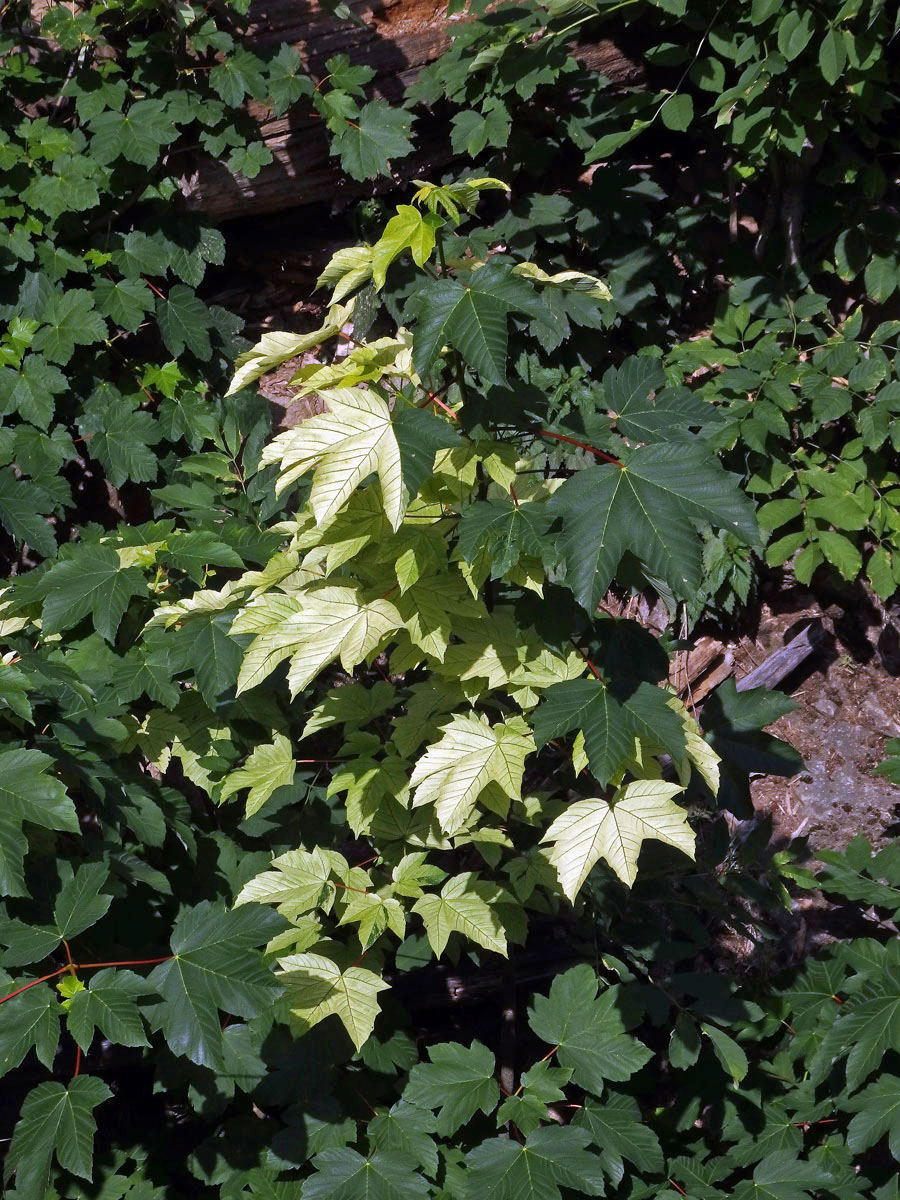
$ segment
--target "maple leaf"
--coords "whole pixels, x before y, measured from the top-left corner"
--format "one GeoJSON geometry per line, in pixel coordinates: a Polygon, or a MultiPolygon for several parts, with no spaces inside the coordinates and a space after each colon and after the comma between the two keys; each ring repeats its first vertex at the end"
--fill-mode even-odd
{"type": "Polygon", "coordinates": [[[338,925],[357,924],[357,936],[363,951],[367,951],[378,938],[389,928],[402,943],[406,930],[406,913],[399,901],[392,897],[385,898],[373,892],[359,890],[352,892],[348,889],[344,894],[338,925]]]}
{"type": "Polygon", "coordinates": [[[334,286],[329,306],[334,306],[372,277],[372,247],[366,244],[342,248],[335,252],[316,281],[316,289],[326,286],[334,286]]]}
{"type": "Polygon", "coordinates": [[[657,780],[636,780],[618,791],[612,801],[596,798],[581,800],[569,805],[546,832],[541,841],[554,843],[549,859],[557,871],[563,892],[572,902],[598,860],[603,857],[618,877],[630,887],[637,876],[637,865],[643,841],[651,837],[679,849],[694,858],[695,834],[688,824],[685,810],[672,802],[671,797],[683,790],[679,785],[657,780]]]}
{"type": "Polygon", "coordinates": [[[486,948],[506,956],[507,946],[503,925],[491,903],[497,897],[497,886],[480,880],[470,871],[451,877],[438,896],[430,893],[418,898],[412,910],[422,918],[428,939],[436,956],[440,957],[452,932],[458,932],[486,948]]]}
{"type": "Polygon", "coordinates": [[[323,342],[336,335],[351,311],[347,308],[335,310],[320,328],[305,334],[295,334],[283,332],[267,332],[254,346],[237,357],[235,361],[235,374],[225,396],[230,396],[247,386],[261,376],[275,369],[289,359],[317,347],[323,342]]]}
{"type": "Polygon", "coordinates": [[[460,553],[467,562],[472,564],[483,551],[490,560],[490,578],[499,579],[516,566],[523,557],[537,558],[548,566],[555,555],[555,548],[545,535],[552,518],[545,505],[528,503],[517,504],[504,498],[485,501],[477,501],[464,509],[460,520],[458,545],[460,553]]]}
{"type": "Polygon", "coordinates": [[[54,907],[54,924],[47,926],[24,923],[6,918],[0,918],[0,942],[9,947],[2,956],[5,967],[22,965],[42,959],[54,951],[63,939],[71,939],[92,926],[103,917],[110,907],[111,897],[98,892],[108,876],[108,868],[101,863],[88,863],[80,866],[73,876],[60,889],[54,907]]]}
{"type": "Polygon", "coordinates": [[[583,607],[592,613],[611,584],[624,553],[631,552],[680,597],[687,599],[699,588],[702,577],[702,544],[694,526],[703,523],[730,530],[751,546],[758,541],[753,505],[738,487],[738,479],[724,471],[706,444],[697,439],[688,443],[650,445],[622,453],[622,465],[601,464],[577,472],[547,502],[548,511],[563,522],[559,545],[567,564],[565,584],[583,607]]]}
{"type": "Polygon", "coordinates": [[[769,1103],[763,1111],[765,1123],[762,1129],[750,1135],[751,1127],[756,1129],[759,1109],[748,1108],[747,1123],[736,1116],[723,1130],[725,1141],[737,1136],[738,1142],[728,1150],[727,1161],[737,1166],[749,1166],[775,1151],[786,1150],[797,1152],[802,1150],[804,1140],[801,1128],[794,1121],[795,1113],[788,1111],[782,1104],[769,1103]]]}
{"type": "Polygon", "coordinates": [[[658,360],[641,355],[628,357],[619,367],[611,367],[604,373],[602,381],[602,399],[597,406],[607,410],[608,414],[587,416],[584,422],[584,434],[588,441],[602,440],[612,422],[622,436],[636,443],[671,442],[692,442],[691,427],[700,427],[721,420],[718,410],[697,394],[684,387],[667,387],[665,374],[658,360]]]}
{"type": "Polygon", "coordinates": [[[37,333],[32,344],[32,350],[42,352],[49,361],[61,364],[67,363],[73,355],[76,345],[87,345],[104,339],[107,333],[106,322],[94,308],[94,298],[91,293],[83,289],[59,289],[50,296],[41,316],[43,326],[37,333]]]}
{"type": "Polygon", "coordinates": [[[442,738],[430,747],[415,765],[410,782],[415,789],[413,807],[433,802],[439,823],[447,833],[455,833],[465,824],[479,796],[490,783],[511,799],[520,798],[525,757],[534,750],[534,742],[524,722],[518,717],[492,727],[474,717],[456,714],[441,728],[442,738]]]}
{"type": "Polygon", "coordinates": [[[246,1018],[256,1016],[272,1002],[275,983],[255,949],[283,922],[269,910],[257,907],[226,911],[223,904],[204,901],[192,908],[183,908],[174,925],[170,941],[173,958],[155,967],[146,983],[163,997],[164,1003],[151,1013],[154,1026],[162,1029],[172,1053],[184,1055],[199,1065],[222,1070],[222,1031],[218,1008],[246,1018]]]}
{"type": "Polygon", "coordinates": [[[479,1110],[489,1116],[499,1100],[499,1088],[494,1078],[495,1062],[494,1054],[476,1039],[468,1048],[456,1042],[440,1043],[429,1049],[430,1062],[418,1064],[412,1068],[404,1096],[409,1103],[437,1111],[436,1131],[441,1137],[449,1137],[479,1110]]]}
{"type": "Polygon", "coordinates": [[[367,1132],[370,1142],[380,1151],[391,1151],[401,1154],[415,1162],[432,1178],[437,1172],[439,1160],[436,1143],[430,1135],[435,1129],[435,1117],[425,1109],[401,1099],[387,1112],[382,1111],[369,1122],[367,1132]]]}
{"type": "Polygon", "coordinates": [[[78,545],[68,549],[69,557],[53,564],[40,582],[43,596],[42,627],[44,634],[57,633],[73,627],[90,612],[96,630],[108,641],[112,642],[130,599],[147,593],[147,585],[142,573],[137,567],[122,567],[117,551],[111,547],[99,545],[78,545]]]}
{"type": "Polygon", "coordinates": [[[49,829],[79,833],[79,824],[74,806],[61,782],[45,773],[53,766],[53,759],[39,751],[28,749],[16,749],[0,752],[0,891],[7,896],[24,896],[28,894],[24,881],[23,862],[28,843],[22,827],[24,821],[49,829]]]}
{"type": "Polygon", "coordinates": [[[637,1101],[632,1097],[607,1091],[600,1103],[588,1098],[573,1122],[576,1126],[582,1126],[589,1132],[592,1142],[599,1147],[602,1166],[617,1186],[624,1177],[623,1159],[627,1159],[642,1172],[655,1173],[663,1170],[663,1155],[656,1133],[643,1121],[637,1101]]]}
{"type": "Polygon", "coordinates": [[[620,1082],[627,1080],[652,1057],[652,1052],[634,1037],[630,1036],[622,1014],[618,986],[608,988],[597,998],[598,978],[590,966],[582,964],[556,977],[547,997],[536,995],[529,1013],[529,1024],[536,1035],[549,1044],[556,1046],[559,1063],[572,1069],[574,1081],[596,1095],[602,1094],[605,1080],[620,1082]]]}
{"type": "Polygon", "coordinates": [[[393,108],[384,100],[373,100],[361,108],[352,121],[345,119],[340,125],[332,144],[332,153],[340,153],[342,166],[353,179],[361,181],[380,175],[390,174],[390,159],[405,156],[413,150],[409,135],[414,116],[405,110],[393,108]]]}
{"type": "Polygon", "coordinates": [[[16,1174],[16,1192],[24,1196],[43,1196],[48,1186],[51,1161],[54,1154],[64,1169],[90,1181],[92,1177],[93,1142],[96,1126],[92,1111],[114,1093],[97,1077],[82,1075],[73,1079],[67,1087],[57,1082],[46,1082],[39,1085],[26,1096],[8,1151],[4,1168],[6,1177],[16,1174]]]}
{"type": "MultiPolygon", "coordinates": [[[[258,685],[283,659],[290,658],[289,683],[293,695],[307,686],[330,661],[339,656],[344,669],[350,671],[367,657],[393,632],[402,626],[403,621],[395,606],[383,598],[363,603],[356,588],[327,586],[306,590],[299,598],[302,606],[297,612],[297,599],[284,597],[286,614],[278,625],[263,629],[246,650],[237,683],[238,694],[258,685]]],[[[239,617],[230,632],[242,632],[239,617]]]]}
{"type": "Polygon", "coordinates": [[[846,1074],[847,1088],[851,1091],[860,1086],[869,1074],[879,1066],[887,1051],[900,1049],[900,970],[885,969],[882,977],[870,983],[863,991],[852,996],[843,1004],[838,1018],[828,1031],[810,1065],[810,1077],[816,1085],[826,1078],[835,1062],[847,1055],[846,1074]]]}
{"type": "Polygon", "coordinates": [[[246,801],[245,816],[249,817],[259,810],[277,789],[292,784],[295,772],[295,763],[293,750],[290,740],[282,734],[276,733],[271,744],[257,746],[243,767],[231,773],[226,777],[219,795],[219,803],[223,802],[237,791],[247,787],[249,791],[246,801]]]}
{"type": "Polygon", "coordinates": [[[299,849],[280,855],[271,861],[272,870],[261,873],[244,885],[235,902],[235,907],[250,902],[276,904],[279,912],[292,922],[300,915],[318,906],[329,912],[337,892],[331,875],[342,878],[346,871],[346,860],[335,852],[316,847],[312,852],[299,849]]]}
{"type": "Polygon", "coordinates": [[[387,403],[373,391],[353,388],[336,388],[320,394],[330,410],[306,420],[296,427],[277,436],[265,447],[260,465],[278,463],[280,469],[277,491],[281,491],[307,471],[315,469],[309,503],[318,523],[322,524],[335,514],[364,479],[376,471],[379,476],[385,512],[395,531],[402,522],[406,504],[402,480],[400,452],[387,403]]]}
{"type": "Polygon", "coordinates": [[[358,1051],[371,1033],[379,1010],[377,999],[378,993],[389,988],[379,975],[360,966],[351,966],[342,970],[339,964],[321,954],[306,953],[288,956],[279,960],[278,980],[284,985],[286,998],[299,1030],[304,1032],[332,1014],[338,1016],[358,1051]]]}
{"type": "Polygon", "coordinates": [[[29,480],[19,478],[13,468],[3,467],[0,471],[0,521],[18,542],[25,542],[47,558],[56,552],[56,542],[54,530],[40,513],[49,511],[51,503],[46,491],[29,480]]]}
{"type": "Polygon", "coordinates": [[[505,384],[508,337],[507,318],[511,310],[527,313],[538,320],[547,319],[546,307],[533,288],[512,273],[512,268],[492,263],[473,272],[465,284],[456,279],[441,278],[424,287],[416,297],[416,320],[413,345],[413,365],[420,378],[426,376],[444,344],[448,342],[487,383],[505,384]]]}
{"type": "Polygon", "coordinates": [[[213,325],[213,317],[210,311],[192,288],[182,284],[176,284],[170,288],[167,298],[157,298],[156,312],[160,333],[170,354],[177,358],[188,348],[202,361],[208,361],[212,353],[209,332],[213,325]]]}
{"type": "Polygon", "coordinates": [[[652,746],[661,745],[678,763],[684,758],[687,743],[684,724],[679,714],[669,707],[670,695],[645,679],[630,690],[615,691],[601,680],[586,678],[565,681],[551,686],[545,691],[542,704],[535,710],[532,720],[536,743],[540,746],[550,739],[574,730],[582,730],[591,772],[603,788],[633,755],[635,737],[645,738],[652,746]]]}
{"type": "Polygon", "coordinates": [[[498,1110],[497,1115],[498,1125],[511,1120],[526,1137],[548,1119],[548,1103],[567,1100],[563,1087],[571,1080],[571,1072],[568,1068],[552,1067],[546,1060],[536,1064],[522,1075],[520,1092],[507,1097],[498,1110]]]}
{"type": "Polygon", "coordinates": [[[82,436],[90,441],[90,456],[102,465],[114,486],[119,487],[128,479],[138,482],[154,480],[159,468],[157,456],[152,448],[160,439],[161,434],[158,423],[150,414],[136,409],[137,400],[124,398],[115,390],[105,392],[98,389],[86,405],[78,421],[78,427],[82,436]]]}
{"type": "Polygon", "coordinates": [[[789,1150],[772,1153],[755,1167],[752,1179],[739,1182],[731,1193],[733,1200],[807,1200],[813,1191],[819,1192],[832,1182],[830,1175],[817,1164],[799,1159],[794,1151],[789,1150]]]}
{"type": "Polygon", "coordinates": [[[412,205],[398,205],[394,216],[389,220],[381,236],[371,250],[372,276],[376,289],[380,291],[386,280],[386,271],[391,262],[406,249],[410,250],[414,262],[420,267],[424,265],[435,248],[436,230],[441,222],[431,214],[424,216],[412,205]]]}
{"type": "Polygon", "coordinates": [[[606,1192],[599,1157],[586,1149],[590,1139],[589,1133],[580,1128],[551,1126],[535,1130],[522,1145],[509,1138],[498,1138],[483,1142],[467,1155],[467,1198],[489,1197],[493,1200],[559,1200],[562,1188],[568,1188],[580,1196],[602,1196],[606,1192]]]}
{"type": "Polygon", "coordinates": [[[134,972],[105,969],[95,974],[88,985],[77,991],[68,1002],[67,1029],[84,1052],[88,1052],[97,1028],[110,1042],[131,1047],[142,1047],[148,1045],[136,999],[147,991],[147,984],[134,972]]]}
{"type": "Polygon", "coordinates": [[[90,123],[92,133],[91,154],[99,163],[109,163],[120,156],[149,168],[157,162],[160,147],[173,141],[178,135],[177,129],[169,117],[166,106],[161,100],[145,99],[134,102],[126,112],[107,110],[92,117],[90,123]]]}
{"type": "Polygon", "coordinates": [[[301,740],[318,731],[342,724],[349,732],[368,723],[393,707],[396,701],[396,688],[386,681],[377,681],[370,687],[353,683],[330,689],[323,698],[310,712],[300,735],[301,740]]]}
{"type": "Polygon", "coordinates": [[[368,1158],[349,1147],[324,1150],[312,1161],[317,1172],[303,1182],[303,1200],[408,1200],[412,1190],[423,1196],[427,1194],[427,1185],[419,1172],[411,1170],[408,1156],[396,1152],[379,1150],[368,1158]]]}
{"type": "Polygon", "coordinates": [[[34,986],[5,1002],[3,1006],[3,1019],[0,1023],[0,1077],[16,1067],[33,1047],[39,1061],[48,1069],[52,1068],[53,1060],[59,1041],[59,1021],[63,1011],[52,990],[44,985],[34,986]]]}
{"type": "Polygon", "coordinates": [[[859,1154],[873,1145],[887,1133],[889,1148],[896,1161],[900,1163],[900,1078],[892,1075],[885,1075],[878,1078],[855,1097],[843,1101],[841,1106],[856,1113],[849,1125],[847,1136],[848,1147],[855,1154],[859,1154]]]}

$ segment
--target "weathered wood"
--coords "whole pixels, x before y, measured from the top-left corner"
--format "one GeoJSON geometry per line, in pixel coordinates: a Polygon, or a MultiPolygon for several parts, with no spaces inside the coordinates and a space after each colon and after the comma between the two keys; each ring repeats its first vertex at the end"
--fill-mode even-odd
{"type": "MultiPolygon", "coordinates": [[[[446,18],[446,0],[349,0],[351,9],[364,21],[364,27],[336,18],[313,0],[257,0],[250,9],[251,25],[244,43],[254,51],[270,50],[287,41],[297,49],[307,70],[316,78],[324,76],[326,59],[337,53],[347,53],[354,63],[364,63],[374,68],[373,93],[396,101],[425,65],[435,60],[448,45],[456,19],[446,18]]],[[[328,139],[320,121],[306,113],[274,118],[265,107],[254,103],[249,110],[275,160],[251,180],[232,176],[225,167],[204,159],[189,159],[182,170],[182,190],[188,207],[202,211],[215,220],[280,211],[292,207],[324,202],[335,204],[372,191],[371,183],[357,184],[343,176],[328,151],[328,139]]],[[[575,56],[586,66],[619,83],[635,83],[643,72],[610,40],[580,47],[575,56]]],[[[398,178],[413,178],[425,170],[434,171],[449,162],[449,147],[424,145],[418,154],[398,164],[398,178]]]]}
{"type": "Polygon", "coordinates": [[[756,668],[737,682],[736,691],[742,691],[760,687],[771,689],[775,687],[821,646],[825,636],[825,630],[820,622],[814,621],[788,643],[774,652],[756,668]]]}

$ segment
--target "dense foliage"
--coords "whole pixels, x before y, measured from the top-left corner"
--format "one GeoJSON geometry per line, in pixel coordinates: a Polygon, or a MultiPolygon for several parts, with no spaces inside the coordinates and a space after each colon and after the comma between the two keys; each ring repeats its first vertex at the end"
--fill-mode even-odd
{"type": "Polygon", "coordinates": [[[671,656],[702,614],[737,612],[763,559],[807,582],[830,569],[890,600],[900,578],[896,323],[885,310],[899,279],[890,194],[896,79],[886,50],[894,30],[883,5],[616,3],[528,3],[471,7],[445,55],[421,74],[400,106],[369,95],[372,72],[339,55],[313,80],[289,46],[263,59],[241,44],[244,8],[6,6],[2,47],[3,207],[0,518],[13,553],[0,597],[0,993],[0,1041],[8,1194],[22,1199],[179,1196],[343,1198],[828,1197],[897,1200],[900,857],[858,839],[815,879],[751,817],[749,775],[797,771],[799,756],[764,731],[792,702],[725,683],[691,713],[667,683],[671,656]],[[353,238],[322,266],[320,327],[238,342],[239,322],[204,299],[204,274],[225,259],[223,234],[177,206],[187,156],[203,152],[252,177],[269,155],[241,106],[248,97],[276,112],[312,106],[343,172],[358,182],[389,174],[425,128],[458,158],[447,178],[359,206],[353,238]],[[255,381],[292,359],[297,395],[315,397],[316,414],[276,435],[255,381]],[[843,938],[793,949],[792,895],[820,888],[841,913],[843,938]],[[591,41],[610,31],[643,66],[624,87],[583,66],[591,41]],[[663,599],[673,626],[661,638],[608,611],[607,599],[649,591],[663,599]]]}

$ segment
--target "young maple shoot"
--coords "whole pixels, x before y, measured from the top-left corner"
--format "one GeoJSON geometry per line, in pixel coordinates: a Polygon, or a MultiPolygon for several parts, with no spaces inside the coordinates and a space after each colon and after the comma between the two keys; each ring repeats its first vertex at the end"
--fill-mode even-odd
{"type": "MultiPolygon", "coordinates": [[[[699,580],[701,522],[729,528],[754,544],[753,510],[700,435],[685,434],[683,421],[655,420],[653,446],[632,449],[619,434],[605,440],[607,464],[580,466],[566,482],[534,472],[545,446],[501,407],[469,435],[469,403],[506,380],[510,316],[519,313],[536,325],[553,323],[546,295],[589,297],[596,306],[610,303],[602,281],[576,272],[550,274],[497,252],[486,262],[445,250],[484,192],[505,188],[496,178],[471,178],[439,186],[422,183],[373,245],[338,251],[318,282],[332,288],[331,304],[317,337],[330,338],[351,327],[362,289],[384,290],[397,260],[408,254],[424,281],[405,306],[409,323],[368,342],[355,334],[340,360],[300,365],[292,381],[303,393],[315,388],[325,410],[271,439],[260,462],[277,467],[279,492],[311,475],[306,502],[276,527],[285,541],[273,563],[291,562],[247,592],[240,579],[229,586],[230,634],[248,636],[237,692],[251,694],[285,663],[291,697],[325,694],[305,735],[327,729],[339,761],[328,794],[345,797],[345,818],[374,865],[354,869],[344,856],[299,846],[242,889],[239,902],[270,903],[293,924],[272,943],[296,1029],[303,1030],[334,1012],[359,1048],[372,1031],[383,987],[379,964],[418,925],[439,957],[455,936],[505,956],[524,935],[528,913],[516,891],[517,860],[528,841],[544,867],[538,891],[573,902],[601,858],[629,886],[635,880],[642,843],[654,838],[693,858],[695,833],[675,800],[696,770],[716,790],[716,757],[691,717],[655,679],[624,686],[612,658],[588,659],[570,635],[547,643],[516,607],[524,591],[540,598],[552,575],[580,605],[579,636],[590,637],[592,613],[627,553],[684,597],[699,580]],[[585,797],[575,802],[551,793],[530,799],[523,787],[548,741],[570,735],[589,769],[574,784],[585,797]],[[372,721],[401,733],[411,703],[426,701],[416,739],[377,740],[364,729],[372,721]],[[431,879],[436,854],[469,846],[479,858],[473,869],[431,879]],[[677,763],[681,783],[662,781],[656,756],[665,752],[677,763]],[[411,852],[419,855],[415,888],[395,872],[411,852]],[[384,662],[377,706],[367,700],[375,661],[384,662]],[[336,666],[357,683],[334,688],[336,666]]],[[[258,751],[211,792],[221,801],[245,793],[248,817],[291,772],[273,744],[258,751]]],[[[296,354],[299,341],[289,335],[269,334],[237,364],[240,384],[296,354]]],[[[663,383],[654,371],[628,373],[627,363],[617,376],[631,392],[617,419],[654,409],[646,394],[663,383]]]]}

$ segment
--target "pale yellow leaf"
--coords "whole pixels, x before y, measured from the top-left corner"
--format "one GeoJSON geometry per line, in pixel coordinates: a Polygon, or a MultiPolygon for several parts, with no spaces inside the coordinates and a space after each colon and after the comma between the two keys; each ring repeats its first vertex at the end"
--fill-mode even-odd
{"type": "Polygon", "coordinates": [[[340,388],[321,394],[329,409],[279,435],[265,447],[260,465],[278,463],[280,468],[277,488],[279,492],[309,470],[315,470],[309,503],[318,523],[324,523],[335,514],[364,479],[376,471],[379,475],[384,508],[393,529],[399,528],[404,516],[406,498],[402,483],[400,455],[387,403],[373,392],[350,388],[340,388]]]}
{"type": "Polygon", "coordinates": [[[479,880],[473,873],[467,872],[452,877],[443,888],[440,894],[425,894],[415,904],[412,910],[422,918],[430,945],[438,957],[443,953],[451,933],[458,932],[485,948],[507,956],[507,943],[503,924],[489,902],[490,898],[497,890],[495,886],[479,880]]]}
{"type": "Polygon", "coordinates": [[[255,748],[244,766],[232,772],[226,777],[219,795],[220,803],[240,789],[249,788],[244,816],[249,817],[259,810],[277,789],[293,782],[295,771],[294,753],[290,740],[281,734],[275,732],[273,743],[260,745],[255,748]]]}
{"type": "Polygon", "coordinates": [[[687,821],[686,811],[674,803],[672,797],[683,790],[679,785],[657,780],[638,780],[627,785],[616,794],[612,803],[602,798],[590,798],[573,803],[553,822],[541,841],[554,843],[549,859],[557,870],[561,889],[572,902],[594,866],[603,857],[622,881],[631,887],[636,876],[638,858],[644,840],[655,839],[682,850],[690,859],[694,857],[695,836],[687,821]]]}
{"type": "Polygon", "coordinates": [[[521,717],[491,727],[474,717],[456,714],[442,728],[442,738],[430,747],[415,766],[410,782],[415,789],[414,808],[433,803],[440,827],[450,835],[464,826],[480,794],[491,783],[495,783],[510,800],[520,797],[525,758],[535,750],[533,737],[521,717]]]}
{"type": "Polygon", "coordinates": [[[342,971],[338,964],[321,954],[306,953],[289,956],[279,961],[278,980],[285,987],[286,995],[298,1032],[306,1032],[329,1015],[336,1014],[344,1025],[355,1047],[359,1050],[371,1034],[379,1009],[376,995],[390,987],[378,975],[360,966],[352,966],[342,971]]]}

